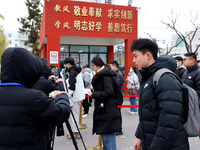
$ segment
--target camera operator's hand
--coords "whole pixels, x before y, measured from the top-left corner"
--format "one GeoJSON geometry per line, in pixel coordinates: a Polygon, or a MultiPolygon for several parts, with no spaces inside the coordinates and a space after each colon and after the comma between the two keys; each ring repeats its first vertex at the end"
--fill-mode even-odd
{"type": "Polygon", "coordinates": [[[54,81],[57,83],[62,81],[62,78],[57,78],[56,81],[54,77],[54,81]]]}
{"type": "Polygon", "coordinates": [[[56,95],[63,93],[65,92],[63,91],[54,91],[50,93],[49,96],[50,97],[53,99],[55,99],[56,95]]]}

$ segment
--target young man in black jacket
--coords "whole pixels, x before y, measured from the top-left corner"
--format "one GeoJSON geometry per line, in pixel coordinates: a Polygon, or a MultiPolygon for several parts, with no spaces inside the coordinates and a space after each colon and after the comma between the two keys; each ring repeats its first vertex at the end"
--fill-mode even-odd
{"type": "Polygon", "coordinates": [[[187,53],[183,56],[185,56],[183,60],[184,62],[184,66],[186,67],[187,71],[186,70],[182,77],[182,81],[189,86],[194,89],[197,93],[200,98],[200,69],[197,63],[197,58],[195,53],[187,53]]]}
{"type": "Polygon", "coordinates": [[[177,65],[177,67],[174,73],[175,73],[181,80],[182,76],[186,70],[183,64],[183,58],[180,56],[179,56],[175,57],[175,58],[177,65]]]}
{"type": "MultiPolygon", "coordinates": [[[[73,134],[75,138],[76,139],[80,139],[80,134],[79,136],[78,130],[76,126],[75,121],[76,119],[77,124],[79,124],[79,115],[80,105],[81,101],[85,99],[84,86],[81,69],[81,67],[77,66],[76,65],[74,59],[71,57],[69,57],[64,60],[64,63],[67,69],[67,77],[66,84],[67,82],[68,95],[71,99],[73,103],[74,104],[72,108],[71,107],[74,116],[75,120],[74,120],[72,116],[70,114],[70,122],[73,134]]],[[[72,137],[68,134],[67,137],[69,139],[72,137]]]]}
{"type": "Polygon", "coordinates": [[[183,109],[182,100],[181,85],[174,75],[170,74],[164,74],[160,79],[158,84],[156,88],[154,88],[153,83],[153,77],[156,71],[162,68],[166,68],[172,70],[170,71],[175,71],[176,67],[176,63],[173,57],[167,56],[157,57],[158,49],[158,45],[153,41],[149,39],[139,39],[134,41],[131,47],[131,51],[133,51],[134,58],[133,61],[138,68],[141,68],[141,73],[142,77],[139,101],[139,123],[135,134],[136,138],[134,145],[134,150],[183,150],[189,150],[189,146],[188,139],[187,135],[182,123],[183,121],[183,109]]]}

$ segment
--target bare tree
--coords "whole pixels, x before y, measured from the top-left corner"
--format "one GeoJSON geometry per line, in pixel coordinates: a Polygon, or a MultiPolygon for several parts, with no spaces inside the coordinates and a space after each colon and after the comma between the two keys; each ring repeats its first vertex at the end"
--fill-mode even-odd
{"type": "MultiPolygon", "coordinates": [[[[143,33],[147,34],[150,38],[150,39],[156,42],[157,43],[159,41],[165,42],[165,40],[158,40],[155,38],[153,38],[153,37],[150,33],[146,32],[143,33]]],[[[161,55],[165,54],[164,51],[164,49],[159,47],[158,50],[159,55],[161,55]]]]}
{"type": "Polygon", "coordinates": [[[192,52],[196,53],[198,50],[200,46],[200,44],[198,44],[196,48],[193,49],[192,44],[193,41],[196,34],[200,29],[200,25],[197,20],[198,20],[198,15],[197,15],[193,18],[191,15],[190,19],[191,17],[190,21],[192,25],[193,29],[191,31],[183,33],[177,26],[177,24],[178,16],[174,17],[174,13],[175,12],[171,11],[171,17],[168,17],[169,21],[169,22],[160,21],[162,22],[162,23],[171,29],[174,30],[176,34],[177,34],[180,39],[180,41],[175,45],[168,50],[167,49],[167,54],[171,52],[173,48],[177,47],[181,42],[184,42],[186,50],[188,51],[186,52],[192,52]]]}

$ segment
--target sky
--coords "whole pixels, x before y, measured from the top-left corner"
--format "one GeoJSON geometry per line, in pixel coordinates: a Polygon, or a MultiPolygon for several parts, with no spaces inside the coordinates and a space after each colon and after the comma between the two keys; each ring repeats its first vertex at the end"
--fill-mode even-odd
{"type": "MultiPolygon", "coordinates": [[[[199,19],[200,17],[200,9],[198,8],[200,4],[199,0],[133,0],[132,2],[132,6],[137,7],[138,7],[138,35],[139,37],[143,37],[150,38],[149,34],[154,38],[162,42],[170,39],[172,34],[174,34],[174,32],[161,23],[161,21],[168,22],[169,19],[168,19],[171,15],[171,11],[173,11],[178,17],[178,28],[185,32],[191,30],[190,15],[192,11],[193,16],[197,14],[199,14],[199,19]]],[[[5,31],[9,32],[10,31],[17,31],[20,26],[20,25],[17,20],[17,18],[26,16],[27,12],[27,11],[26,7],[24,3],[26,0],[0,0],[0,14],[4,15],[5,19],[5,20],[0,19],[0,25],[3,25],[5,31]]],[[[125,7],[128,3],[128,0],[115,0],[115,3],[119,5],[125,5],[125,7]]],[[[42,3],[43,0],[41,0],[42,3]]]]}

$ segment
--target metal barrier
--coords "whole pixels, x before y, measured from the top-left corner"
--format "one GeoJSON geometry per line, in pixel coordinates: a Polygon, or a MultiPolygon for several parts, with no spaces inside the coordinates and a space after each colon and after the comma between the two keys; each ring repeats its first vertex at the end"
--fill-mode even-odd
{"type": "Polygon", "coordinates": [[[82,100],[80,104],[79,117],[79,129],[86,129],[87,127],[87,125],[86,124],[82,124],[82,100]]]}

